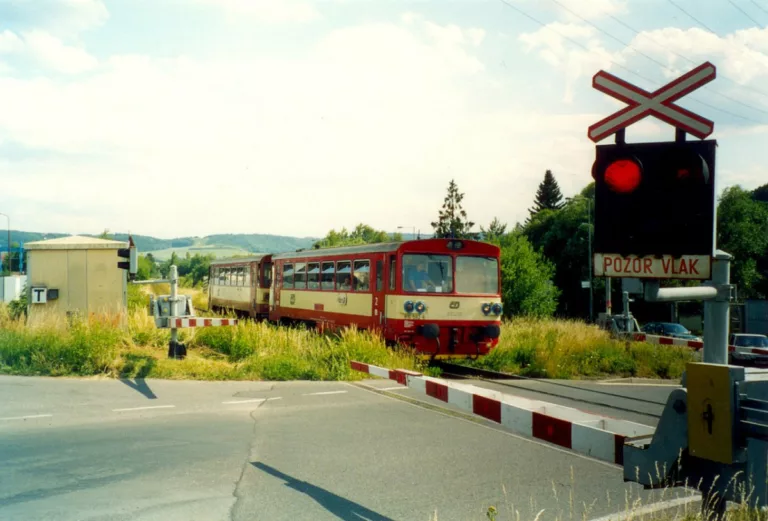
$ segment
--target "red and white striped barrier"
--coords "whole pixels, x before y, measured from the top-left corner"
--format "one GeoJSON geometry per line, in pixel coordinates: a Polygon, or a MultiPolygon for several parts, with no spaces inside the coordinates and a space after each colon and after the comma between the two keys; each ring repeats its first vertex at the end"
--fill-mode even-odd
{"type": "MultiPolygon", "coordinates": [[[[673,345],[687,347],[697,350],[702,349],[704,345],[703,341],[698,341],[669,337],[654,335],[649,335],[642,333],[635,333],[631,336],[633,341],[644,342],[653,344],[668,345],[673,345]]],[[[729,345],[728,348],[729,352],[735,352],[741,354],[768,355],[768,349],[744,347],[740,347],[729,345]]]]}
{"type": "Polygon", "coordinates": [[[502,425],[517,434],[549,442],[587,456],[619,465],[623,465],[623,448],[625,438],[652,434],[655,429],[649,426],[594,414],[555,404],[506,394],[472,385],[456,383],[426,376],[419,373],[400,369],[392,370],[353,361],[349,363],[352,369],[373,375],[391,379],[425,394],[502,425]]]}
{"type": "Polygon", "coordinates": [[[698,350],[703,348],[703,342],[678,338],[668,337],[656,335],[650,335],[643,333],[634,333],[632,337],[634,341],[643,342],[654,344],[669,345],[683,346],[698,350]]]}
{"type": "Polygon", "coordinates": [[[206,327],[231,326],[235,326],[238,322],[237,319],[217,318],[177,318],[171,320],[171,325],[168,327],[183,328],[206,327]]]}

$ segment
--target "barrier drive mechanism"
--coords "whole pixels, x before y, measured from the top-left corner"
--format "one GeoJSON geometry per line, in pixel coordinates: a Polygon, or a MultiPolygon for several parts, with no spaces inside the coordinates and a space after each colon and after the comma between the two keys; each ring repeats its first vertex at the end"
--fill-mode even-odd
{"type": "Polygon", "coordinates": [[[196,317],[191,297],[186,295],[178,295],[178,269],[173,264],[170,268],[170,279],[157,279],[132,282],[136,284],[151,284],[170,283],[170,295],[150,296],[149,314],[154,317],[155,324],[159,328],[168,328],[172,331],[169,345],[168,358],[181,359],[186,357],[186,345],[178,341],[178,328],[230,326],[237,325],[237,319],[202,318],[196,317]]]}

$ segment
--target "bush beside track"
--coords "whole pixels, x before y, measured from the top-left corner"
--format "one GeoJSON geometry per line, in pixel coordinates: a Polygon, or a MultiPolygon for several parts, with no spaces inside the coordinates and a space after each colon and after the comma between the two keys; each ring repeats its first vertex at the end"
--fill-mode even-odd
{"type": "MultiPolygon", "coordinates": [[[[115,317],[93,317],[68,323],[65,319],[52,316],[36,327],[26,325],[22,317],[14,320],[7,306],[0,307],[0,372],[7,374],[69,376],[149,377],[175,379],[233,380],[356,380],[365,376],[349,369],[349,360],[356,360],[384,367],[410,369],[430,373],[408,348],[389,349],[378,335],[349,328],[338,335],[322,334],[302,328],[290,328],[243,320],[236,326],[180,330],[180,340],[189,346],[188,356],[184,361],[167,360],[168,330],[157,329],[146,311],[147,296],[140,287],[130,286],[127,328],[121,328],[115,317]]],[[[685,348],[632,343],[629,349],[595,327],[574,321],[518,319],[503,325],[501,340],[497,349],[486,358],[468,363],[479,367],[537,377],[570,378],[609,376],[630,376],[679,378],[686,361],[693,359],[693,354],[685,348]]],[[[199,291],[184,290],[193,295],[196,305],[203,307],[204,299],[199,291]]],[[[209,311],[199,315],[214,316],[209,311]]]]}

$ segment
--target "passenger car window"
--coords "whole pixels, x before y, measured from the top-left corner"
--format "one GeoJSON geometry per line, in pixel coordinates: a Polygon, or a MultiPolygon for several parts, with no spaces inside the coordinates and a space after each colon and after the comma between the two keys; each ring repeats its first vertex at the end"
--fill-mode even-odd
{"type": "Polygon", "coordinates": [[[283,282],[282,286],[285,288],[294,288],[294,279],[293,264],[283,264],[283,282]]]}
{"type": "Polygon", "coordinates": [[[334,262],[322,262],[321,285],[321,289],[326,290],[334,290],[335,268],[334,262]]]}
{"type": "Polygon", "coordinates": [[[340,261],[337,263],[336,280],[336,289],[342,291],[347,291],[351,289],[351,265],[350,261],[340,261]]]}
{"type": "Polygon", "coordinates": [[[370,291],[370,261],[365,260],[354,261],[353,291],[370,291]]]}
{"type": "Polygon", "coordinates": [[[383,261],[377,259],[376,266],[376,291],[382,291],[383,287],[383,276],[384,278],[383,269],[383,261]]]}
{"type": "Polygon", "coordinates": [[[319,282],[320,270],[319,263],[308,263],[307,278],[308,282],[307,285],[308,289],[319,289],[319,282]]]}
{"type": "Polygon", "coordinates": [[[306,263],[296,263],[295,268],[294,285],[295,289],[306,289],[306,279],[307,281],[306,272],[306,263]]]}

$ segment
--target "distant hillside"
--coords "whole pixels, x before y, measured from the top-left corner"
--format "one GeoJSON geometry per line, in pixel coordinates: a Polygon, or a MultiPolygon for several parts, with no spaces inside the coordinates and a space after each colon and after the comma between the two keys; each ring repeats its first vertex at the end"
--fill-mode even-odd
{"type": "MultiPolygon", "coordinates": [[[[211,253],[220,258],[238,254],[259,253],[274,253],[292,251],[302,248],[310,248],[317,238],[305,237],[304,238],[263,234],[220,234],[201,237],[184,237],[169,239],[159,239],[154,237],[134,234],[133,239],[140,253],[144,254],[151,252],[159,259],[168,258],[175,251],[177,255],[184,255],[188,252],[193,255],[197,253],[211,253]]],[[[11,230],[11,239],[14,243],[19,242],[24,243],[67,236],[71,234],[30,232],[11,230]]],[[[7,234],[0,229],[0,249],[7,249],[7,234]]],[[[128,235],[124,233],[114,233],[109,235],[116,240],[127,241],[128,235]]],[[[97,238],[100,234],[77,234],[97,238]]]]}

